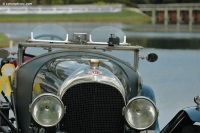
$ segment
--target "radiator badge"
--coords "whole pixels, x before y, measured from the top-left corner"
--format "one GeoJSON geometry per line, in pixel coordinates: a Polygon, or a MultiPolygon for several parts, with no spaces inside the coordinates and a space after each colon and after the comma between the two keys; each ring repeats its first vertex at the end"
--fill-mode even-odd
{"type": "Polygon", "coordinates": [[[99,71],[97,70],[93,70],[92,73],[94,75],[98,75],[99,73],[99,71]]]}

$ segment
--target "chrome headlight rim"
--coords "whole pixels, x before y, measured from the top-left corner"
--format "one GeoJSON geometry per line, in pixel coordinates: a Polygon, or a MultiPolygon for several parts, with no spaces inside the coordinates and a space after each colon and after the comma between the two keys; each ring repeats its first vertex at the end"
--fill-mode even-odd
{"type": "Polygon", "coordinates": [[[33,118],[35,122],[43,127],[51,127],[57,125],[62,119],[66,110],[66,109],[63,103],[60,98],[56,95],[51,93],[44,93],[39,95],[32,101],[32,102],[29,107],[29,112],[31,113],[32,117],[33,118]],[[37,103],[41,98],[45,97],[46,96],[51,97],[56,99],[58,100],[60,105],[62,109],[61,115],[57,121],[57,122],[50,124],[46,124],[45,126],[45,124],[40,122],[37,118],[38,117],[35,117],[33,112],[34,110],[34,108],[37,103]]]}
{"type": "Polygon", "coordinates": [[[150,98],[143,96],[139,96],[135,97],[129,100],[125,107],[124,107],[123,111],[124,117],[126,121],[126,122],[128,125],[129,126],[132,128],[140,131],[145,130],[152,126],[155,122],[157,118],[159,113],[157,108],[155,104],[150,98]],[[144,127],[137,127],[131,123],[128,119],[127,112],[128,106],[133,102],[137,100],[145,100],[151,104],[155,111],[154,114],[155,112],[155,116],[153,120],[148,126],[144,127]]]}

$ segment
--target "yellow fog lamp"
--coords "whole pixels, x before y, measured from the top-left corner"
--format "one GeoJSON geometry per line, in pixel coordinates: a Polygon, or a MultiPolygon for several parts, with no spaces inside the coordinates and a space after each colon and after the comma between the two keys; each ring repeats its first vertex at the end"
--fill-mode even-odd
{"type": "Polygon", "coordinates": [[[33,102],[31,104],[29,108],[31,113],[32,113],[32,116],[35,121],[35,122],[44,127],[49,127],[57,125],[60,121],[64,115],[65,111],[65,109],[64,105],[60,99],[60,98],[53,94],[49,93],[44,93],[46,94],[42,94],[35,98],[33,102]]]}
{"type": "Polygon", "coordinates": [[[150,127],[155,122],[158,115],[158,111],[154,103],[149,98],[141,96],[134,98],[130,100],[124,109],[124,115],[127,122],[130,127],[139,130],[144,130],[150,127]]]}

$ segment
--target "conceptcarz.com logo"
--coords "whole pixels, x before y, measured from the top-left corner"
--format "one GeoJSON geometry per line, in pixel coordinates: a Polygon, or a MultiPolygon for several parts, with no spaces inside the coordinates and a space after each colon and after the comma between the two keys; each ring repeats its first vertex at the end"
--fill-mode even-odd
{"type": "Polygon", "coordinates": [[[33,4],[31,3],[17,3],[19,2],[15,3],[9,3],[3,2],[2,5],[5,6],[28,6],[33,4]]]}

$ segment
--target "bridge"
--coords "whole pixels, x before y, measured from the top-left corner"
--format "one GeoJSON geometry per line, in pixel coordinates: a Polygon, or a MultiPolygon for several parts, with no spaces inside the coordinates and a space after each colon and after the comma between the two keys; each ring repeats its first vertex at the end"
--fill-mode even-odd
{"type": "Polygon", "coordinates": [[[147,14],[151,16],[152,20],[152,24],[162,24],[166,25],[171,24],[177,24],[177,25],[181,24],[196,25],[200,25],[200,3],[190,3],[188,4],[139,4],[138,6],[140,10],[147,14]]]}

